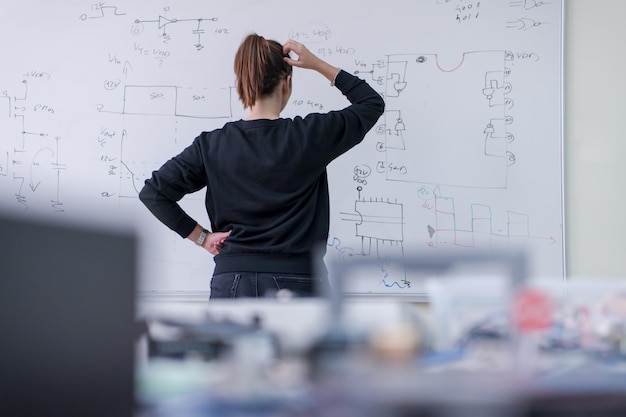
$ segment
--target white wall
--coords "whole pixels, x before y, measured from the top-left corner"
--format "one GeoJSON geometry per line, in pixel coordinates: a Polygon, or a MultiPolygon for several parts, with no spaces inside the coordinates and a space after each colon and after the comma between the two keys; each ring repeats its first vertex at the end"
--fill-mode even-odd
{"type": "Polygon", "coordinates": [[[625,129],[622,125],[626,119],[626,82],[624,78],[626,63],[626,26],[623,21],[626,16],[626,2],[622,0],[567,0],[565,8],[565,54],[564,67],[565,79],[564,102],[565,110],[565,198],[567,269],[568,276],[587,276],[626,277],[626,199],[624,192],[626,177],[626,140],[625,129]]]}

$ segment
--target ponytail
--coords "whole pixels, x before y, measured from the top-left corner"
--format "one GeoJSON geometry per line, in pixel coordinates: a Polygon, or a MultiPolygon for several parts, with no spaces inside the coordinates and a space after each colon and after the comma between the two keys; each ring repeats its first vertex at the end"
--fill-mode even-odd
{"type": "Polygon", "coordinates": [[[268,40],[256,34],[250,34],[244,39],[235,56],[234,65],[234,70],[237,80],[237,91],[240,99],[245,108],[251,108],[260,97],[271,94],[283,78],[292,73],[292,67],[284,61],[283,49],[281,44],[273,40],[268,40]]]}

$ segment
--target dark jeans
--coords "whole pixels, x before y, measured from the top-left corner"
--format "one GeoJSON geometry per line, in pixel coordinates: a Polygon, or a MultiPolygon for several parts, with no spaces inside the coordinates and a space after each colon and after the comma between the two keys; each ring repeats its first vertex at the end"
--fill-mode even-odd
{"type": "Polygon", "coordinates": [[[232,272],[213,275],[211,282],[210,299],[252,297],[259,298],[284,296],[289,297],[311,297],[327,295],[330,287],[327,278],[314,277],[311,275],[245,272],[232,272]]]}

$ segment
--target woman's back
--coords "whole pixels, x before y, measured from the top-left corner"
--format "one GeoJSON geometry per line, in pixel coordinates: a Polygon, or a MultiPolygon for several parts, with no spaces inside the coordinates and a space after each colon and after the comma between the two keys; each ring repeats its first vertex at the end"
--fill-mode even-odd
{"type": "MultiPolygon", "coordinates": [[[[195,241],[215,255],[215,267],[212,288],[216,281],[239,280],[242,273],[274,273],[312,276],[314,265],[320,262],[324,252],[315,252],[318,247],[325,247],[329,228],[329,200],[326,167],[330,162],[362,141],[384,110],[384,101],[365,81],[329,65],[309,52],[303,45],[290,41],[284,47],[251,34],[239,50],[235,62],[240,97],[250,112],[246,119],[225,124],[223,128],[203,133],[180,154],[164,164],[146,183],[139,196],[156,217],[181,236],[195,241]],[[343,109],[326,113],[315,113],[286,120],[279,116],[291,93],[291,65],[314,69],[322,74],[345,95],[351,104],[343,109]],[[176,203],[185,195],[199,190],[206,186],[206,207],[213,233],[207,232],[176,203]],[[272,63],[273,69],[258,74],[250,70],[250,63],[272,63]],[[285,56],[293,49],[301,56],[296,61],[285,56]],[[263,58],[264,54],[270,54],[272,58],[263,58]]],[[[237,296],[237,291],[222,282],[218,285],[221,298],[223,291],[230,291],[230,296],[237,296]]]]}

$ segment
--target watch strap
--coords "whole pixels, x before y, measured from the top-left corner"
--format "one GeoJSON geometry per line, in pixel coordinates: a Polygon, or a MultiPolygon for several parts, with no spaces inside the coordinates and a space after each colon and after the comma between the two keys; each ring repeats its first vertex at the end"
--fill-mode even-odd
{"type": "Polygon", "coordinates": [[[204,243],[209,232],[207,229],[203,229],[195,243],[199,246],[203,246],[204,243]]]}

